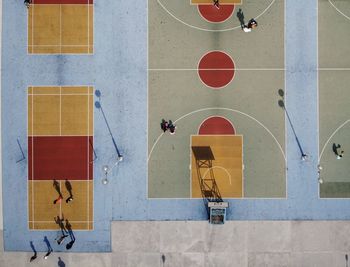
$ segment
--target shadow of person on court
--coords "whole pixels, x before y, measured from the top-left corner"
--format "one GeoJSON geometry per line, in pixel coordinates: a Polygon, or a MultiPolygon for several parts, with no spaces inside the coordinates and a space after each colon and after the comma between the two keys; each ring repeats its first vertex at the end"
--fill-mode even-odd
{"type": "Polygon", "coordinates": [[[68,231],[69,235],[71,239],[71,241],[66,245],[66,249],[68,250],[71,249],[76,239],[75,238],[74,234],[72,230],[72,227],[68,220],[69,219],[66,219],[66,223],[65,227],[68,231]]]}
{"type": "Polygon", "coordinates": [[[66,265],[65,264],[59,256],[58,259],[58,266],[61,267],[65,267],[66,265]]]}
{"type": "Polygon", "coordinates": [[[30,245],[32,250],[33,250],[34,254],[30,259],[30,263],[31,262],[37,258],[37,252],[34,246],[33,241],[30,241],[30,245]]]}
{"type": "Polygon", "coordinates": [[[66,204],[67,203],[73,200],[72,187],[71,183],[66,179],[65,182],[65,186],[68,192],[69,192],[69,196],[66,200],[66,204]]]}
{"type": "Polygon", "coordinates": [[[44,242],[46,243],[47,247],[47,252],[44,257],[44,259],[47,259],[49,255],[53,252],[53,250],[49,241],[47,237],[48,236],[44,236],[44,242]]]}
{"type": "Polygon", "coordinates": [[[61,236],[59,236],[54,240],[56,240],[58,245],[60,245],[68,235],[67,234],[68,232],[65,227],[63,221],[64,223],[64,216],[62,213],[62,218],[60,218],[59,214],[56,218],[55,216],[54,219],[55,222],[59,227],[61,231],[61,236]]]}
{"type": "Polygon", "coordinates": [[[241,8],[239,8],[239,11],[237,13],[237,17],[239,20],[241,28],[243,29],[245,25],[244,16],[244,14],[241,8]]]}
{"type": "Polygon", "coordinates": [[[58,182],[55,180],[53,180],[53,186],[59,195],[58,198],[53,201],[53,204],[59,203],[63,198],[61,191],[59,182],[58,182]]]}

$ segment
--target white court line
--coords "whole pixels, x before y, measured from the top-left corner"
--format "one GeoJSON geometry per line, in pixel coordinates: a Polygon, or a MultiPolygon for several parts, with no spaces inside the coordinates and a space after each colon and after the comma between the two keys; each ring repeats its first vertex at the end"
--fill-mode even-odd
{"type": "Polygon", "coordinates": [[[319,68],[316,70],[323,71],[349,71],[350,69],[350,68],[319,68]]]}
{"type": "Polygon", "coordinates": [[[202,180],[204,180],[206,176],[210,170],[215,169],[215,168],[224,170],[228,176],[229,182],[231,186],[232,184],[232,179],[230,174],[227,170],[227,169],[221,166],[212,166],[212,167],[207,169],[203,176],[202,180]]]}
{"type": "MultiPolygon", "coordinates": [[[[261,126],[270,134],[276,143],[280,150],[282,154],[285,161],[286,161],[286,157],[284,152],[280,144],[276,138],[268,128],[263,124],[252,116],[238,110],[231,109],[229,108],[216,107],[212,107],[210,108],[206,108],[200,109],[190,112],[186,114],[174,121],[174,123],[176,123],[184,118],[199,112],[213,110],[224,110],[238,113],[242,115],[246,116],[251,119],[258,123],[261,126]]],[[[160,139],[164,134],[165,133],[161,133],[153,145],[149,153],[147,161],[148,163],[150,159],[153,151],[155,147],[160,139]]]]}
{"type": "MultiPolygon", "coordinates": [[[[69,220],[69,222],[76,223],[83,223],[94,222],[92,221],[75,221],[69,220]]],[[[39,220],[41,221],[35,221],[35,222],[40,223],[52,223],[57,224],[53,221],[43,221],[39,220]]],[[[28,220],[28,222],[33,222],[33,221],[28,220]]]]}
{"type": "Polygon", "coordinates": [[[349,17],[342,12],[333,4],[331,0],[328,0],[328,1],[336,10],[337,11],[347,19],[350,20],[350,17],[349,17]]]}
{"type": "Polygon", "coordinates": [[[350,119],[346,121],[337,128],[331,135],[326,142],[321,152],[319,159],[319,163],[320,163],[323,153],[327,145],[332,137],[343,127],[348,123],[350,122],[350,119]]]}
{"type": "MultiPolygon", "coordinates": [[[[207,29],[195,26],[185,22],[182,20],[178,18],[167,9],[160,1],[161,0],[157,0],[158,4],[173,18],[179,22],[191,28],[203,31],[212,32],[222,32],[229,31],[237,29],[241,29],[241,26],[238,26],[230,28],[219,30],[217,30],[207,29]]],[[[262,13],[255,17],[255,19],[257,19],[263,15],[272,5],[276,0],[272,0],[270,4],[268,6],[262,13]]]]}
{"type": "Polygon", "coordinates": [[[216,71],[217,70],[226,70],[245,71],[284,71],[287,69],[283,68],[208,68],[204,69],[194,68],[164,68],[160,69],[154,68],[150,68],[149,71],[189,71],[208,70],[208,71],[212,70],[216,71]]]}

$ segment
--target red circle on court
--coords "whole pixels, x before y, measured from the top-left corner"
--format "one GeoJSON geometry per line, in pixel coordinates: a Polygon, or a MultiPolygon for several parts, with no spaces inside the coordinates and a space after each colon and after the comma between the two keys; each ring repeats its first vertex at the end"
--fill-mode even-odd
{"type": "Polygon", "coordinates": [[[232,123],[228,120],[222,117],[214,116],[216,117],[211,117],[202,122],[202,123],[199,128],[198,134],[201,135],[233,135],[235,134],[235,130],[232,123]]]}
{"type": "Polygon", "coordinates": [[[219,8],[218,8],[212,4],[210,5],[198,5],[198,11],[203,18],[208,21],[214,23],[220,23],[225,21],[229,18],[230,18],[234,11],[235,6],[233,5],[220,5],[219,8]]]}
{"type": "Polygon", "coordinates": [[[198,65],[198,73],[201,79],[206,85],[215,89],[218,89],[227,85],[234,77],[235,70],[235,66],[233,60],[230,56],[223,52],[219,51],[212,51],[203,56],[200,61],[198,65]]]}

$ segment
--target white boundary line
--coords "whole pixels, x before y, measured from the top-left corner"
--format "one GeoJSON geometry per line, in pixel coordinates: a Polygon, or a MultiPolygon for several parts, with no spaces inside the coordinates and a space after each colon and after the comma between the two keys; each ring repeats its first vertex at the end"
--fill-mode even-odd
{"type": "Polygon", "coordinates": [[[336,11],[337,11],[343,16],[347,19],[350,20],[350,17],[346,15],[337,8],[331,1],[332,0],[328,0],[329,3],[333,6],[336,11]]]}
{"type": "MultiPolygon", "coordinates": [[[[222,68],[218,69],[212,68],[213,69],[207,68],[209,69],[190,68],[175,68],[177,69],[167,68],[159,69],[155,68],[151,68],[147,70],[150,71],[189,71],[208,70],[234,70],[235,72],[238,71],[286,71],[286,69],[284,68],[232,68],[222,68]]],[[[218,51],[217,49],[216,51],[218,51]]]]}
{"type": "MultiPolygon", "coordinates": [[[[318,151],[318,165],[320,161],[320,110],[319,91],[319,70],[320,72],[319,63],[319,0],[317,0],[317,14],[316,33],[316,38],[317,46],[316,44],[317,62],[317,87],[317,122],[318,142],[317,147],[318,151]]],[[[318,185],[318,199],[320,199],[321,184],[319,182],[318,185]]],[[[320,173],[317,178],[318,180],[320,175],[320,173]]]]}
{"type": "MultiPolygon", "coordinates": [[[[182,20],[178,18],[173,14],[162,4],[160,0],[157,0],[158,3],[171,17],[184,25],[185,25],[191,28],[198,30],[210,32],[222,32],[229,31],[242,28],[240,27],[242,26],[238,26],[230,28],[219,30],[215,30],[207,29],[195,26],[185,22],[182,20]]],[[[273,4],[276,0],[272,0],[270,4],[268,6],[262,13],[257,16],[255,16],[255,19],[257,19],[263,15],[273,4]]]]}
{"type": "MultiPolygon", "coordinates": [[[[192,3],[192,1],[190,0],[189,1],[190,6],[194,6],[205,5],[214,5],[211,3],[192,3]]],[[[237,5],[239,6],[243,4],[243,0],[239,1],[242,3],[220,3],[220,5],[237,5]]]]}
{"type": "MultiPolygon", "coordinates": [[[[284,42],[283,43],[284,47],[283,51],[284,63],[284,92],[285,90],[284,99],[286,104],[288,103],[287,98],[287,94],[288,90],[287,85],[287,75],[286,50],[286,44],[287,40],[286,35],[287,30],[286,29],[286,13],[287,15],[286,6],[286,0],[283,1],[284,7],[284,15],[283,20],[284,24],[283,31],[283,38],[284,42]]],[[[285,173],[285,199],[288,199],[288,175],[287,171],[288,167],[287,162],[288,162],[287,158],[288,144],[287,139],[288,141],[287,132],[287,128],[286,115],[284,111],[284,117],[283,115],[284,121],[284,136],[285,140],[284,141],[286,154],[285,167],[284,175],[285,173]]]]}

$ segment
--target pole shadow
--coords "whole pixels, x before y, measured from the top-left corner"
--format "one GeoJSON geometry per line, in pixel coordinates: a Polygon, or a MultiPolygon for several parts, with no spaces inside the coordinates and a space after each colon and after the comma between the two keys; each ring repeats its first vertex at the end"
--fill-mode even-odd
{"type": "Polygon", "coordinates": [[[37,252],[34,246],[33,241],[30,241],[30,246],[34,253],[34,255],[30,258],[30,262],[31,262],[37,258],[37,252]]]}
{"type": "Polygon", "coordinates": [[[65,226],[68,231],[69,235],[71,239],[71,241],[66,245],[66,249],[68,250],[71,249],[75,241],[76,240],[73,232],[72,227],[67,218],[66,220],[66,224],[65,226]]]}

